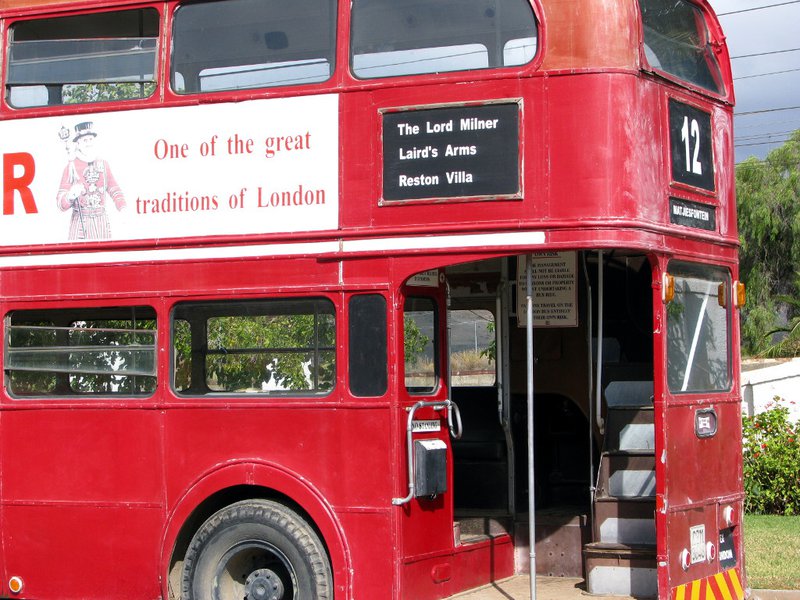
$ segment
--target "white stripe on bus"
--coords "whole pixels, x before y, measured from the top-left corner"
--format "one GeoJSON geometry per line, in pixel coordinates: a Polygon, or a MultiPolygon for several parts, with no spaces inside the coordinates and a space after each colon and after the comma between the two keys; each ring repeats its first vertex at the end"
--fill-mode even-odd
{"type": "Polygon", "coordinates": [[[541,232],[514,232],[464,235],[379,238],[356,240],[226,246],[196,247],[163,249],[68,252],[48,254],[10,255],[0,257],[0,268],[11,268],[41,266],[63,266],[97,264],[122,264],[164,261],[210,260],[236,258],[252,258],[264,256],[311,256],[335,254],[348,255],[366,253],[465,248],[507,248],[540,245],[545,242],[545,234],[541,232]]]}

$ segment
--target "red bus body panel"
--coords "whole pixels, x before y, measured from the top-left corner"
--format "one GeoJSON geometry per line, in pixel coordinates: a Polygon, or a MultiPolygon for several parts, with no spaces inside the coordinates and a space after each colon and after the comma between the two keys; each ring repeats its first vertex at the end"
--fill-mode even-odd
{"type": "MultiPolygon", "coordinates": [[[[395,508],[390,500],[406,495],[405,439],[407,410],[418,399],[406,391],[402,378],[402,282],[415,273],[448,265],[540,250],[634,249],[653,260],[654,401],[656,442],[658,598],[683,600],[695,584],[738,597],[745,586],[741,532],[743,502],[737,322],[731,324],[731,391],[709,395],[672,395],[666,388],[665,312],[659,285],[671,258],[720,264],[738,279],[730,72],[724,43],[719,47],[726,95],[702,93],[643,69],[637,3],[632,0],[533,2],[540,24],[540,53],[532,64],[516,69],[358,81],[347,72],[349,3],[341,3],[338,67],[332,81],[302,88],[213,94],[198,98],[175,95],[164,82],[151,100],[118,104],[18,110],[2,105],[2,120],[229,101],[326,93],[338,95],[339,169],[338,228],[325,231],[86,243],[80,249],[49,245],[3,247],[2,256],[19,259],[108,251],[117,258],[107,263],[37,265],[0,268],[1,313],[32,308],[145,304],[155,307],[158,323],[158,392],[144,399],[32,400],[0,395],[2,596],[12,575],[26,579],[25,598],[170,598],[169,564],[203,503],[251,492],[289,500],[314,524],[329,553],[337,600],[397,598],[435,599],[515,574],[513,539],[506,534],[469,547],[454,545],[452,494],[395,508]],[[379,398],[356,398],[349,392],[347,366],[338,365],[335,389],[322,399],[183,398],[170,390],[172,350],[168,336],[171,310],[177,302],[218,298],[311,295],[330,299],[336,305],[338,357],[347,353],[347,299],[359,292],[383,294],[389,305],[389,391],[379,398]],[[520,198],[383,201],[383,114],[391,111],[442,106],[477,106],[498,102],[519,104],[520,198]],[[669,99],[709,112],[713,128],[714,192],[673,182],[670,170],[669,99]],[[685,571],[680,565],[691,527],[701,524],[711,533],[730,527],[722,511],[734,508],[737,567],[722,574],[716,561],[685,571]],[[711,233],[676,225],[670,218],[671,197],[714,208],[717,227],[711,233]],[[156,252],[205,246],[225,248],[264,244],[264,255],[214,259],[170,259],[156,252]],[[714,407],[722,434],[703,440],[695,436],[696,410],[714,407]],[[467,235],[528,236],[504,245],[472,246],[467,235]],[[317,242],[334,242],[334,250],[308,250],[317,242]],[[126,258],[139,251],[155,251],[154,258],[126,258]],[[270,244],[283,244],[282,255],[269,256],[270,244]]],[[[5,1],[2,10],[4,40],[11,21],[51,10],[92,10],[109,6],[108,2],[5,1]]],[[[167,32],[172,4],[158,5],[167,32]]],[[[2,140],[2,154],[16,153],[15,140],[2,140]]],[[[702,0],[714,36],[720,27],[702,0]]],[[[446,401],[447,389],[442,385],[429,398],[446,401]]],[[[447,427],[429,436],[448,441],[447,427]]],[[[429,409],[419,419],[439,418],[429,409]]]]}

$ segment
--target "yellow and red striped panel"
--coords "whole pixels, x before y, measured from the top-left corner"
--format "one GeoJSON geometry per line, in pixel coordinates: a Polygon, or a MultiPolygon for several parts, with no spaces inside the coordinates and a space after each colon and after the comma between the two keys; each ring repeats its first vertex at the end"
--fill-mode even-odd
{"type": "Polygon", "coordinates": [[[673,589],[670,600],[744,600],[744,592],[739,574],[735,567],[727,571],[681,585],[673,589]]]}

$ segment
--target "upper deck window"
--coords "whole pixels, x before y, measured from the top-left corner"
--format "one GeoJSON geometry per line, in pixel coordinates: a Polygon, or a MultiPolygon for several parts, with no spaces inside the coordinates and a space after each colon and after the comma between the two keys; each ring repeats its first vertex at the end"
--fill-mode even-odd
{"type": "Polygon", "coordinates": [[[643,23],[645,56],[650,66],[705,89],[720,94],[724,92],[719,66],[711,46],[709,33],[702,13],[697,7],[685,0],[640,0],[643,23]]]}
{"type": "Polygon", "coordinates": [[[354,0],[352,12],[352,38],[351,57],[353,73],[360,78],[375,78],[406,75],[504,67],[527,64],[535,57],[537,49],[537,22],[528,0],[516,0],[501,2],[492,0],[354,0]]]}
{"type": "Polygon", "coordinates": [[[10,29],[6,89],[9,105],[20,108],[25,107],[123,100],[147,97],[155,90],[159,16],[155,9],[150,8],[25,21],[14,24],[10,29]]]}
{"type": "Polygon", "coordinates": [[[174,19],[171,77],[173,89],[180,93],[190,93],[316,83],[328,80],[333,73],[335,52],[336,2],[331,0],[214,0],[187,4],[178,8],[174,19]]]}

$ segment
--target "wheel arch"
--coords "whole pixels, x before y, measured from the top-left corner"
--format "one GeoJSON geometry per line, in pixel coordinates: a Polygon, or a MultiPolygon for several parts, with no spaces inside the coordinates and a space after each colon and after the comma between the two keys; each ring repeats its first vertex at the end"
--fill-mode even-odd
{"type": "Polygon", "coordinates": [[[336,515],[321,493],[302,477],[279,466],[263,462],[243,461],[233,464],[229,463],[205,473],[189,486],[174,504],[169,508],[162,542],[161,561],[167,598],[179,598],[180,571],[185,553],[194,534],[211,515],[228,505],[247,499],[267,499],[281,502],[295,511],[315,529],[325,547],[329,557],[336,597],[352,586],[349,577],[351,562],[345,535],[336,515]]]}

